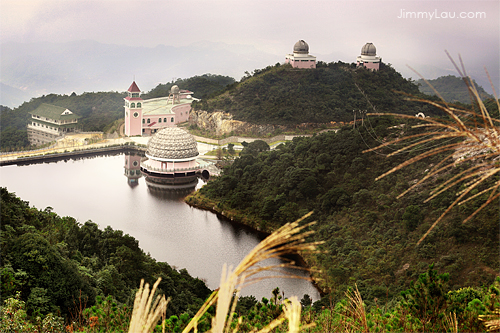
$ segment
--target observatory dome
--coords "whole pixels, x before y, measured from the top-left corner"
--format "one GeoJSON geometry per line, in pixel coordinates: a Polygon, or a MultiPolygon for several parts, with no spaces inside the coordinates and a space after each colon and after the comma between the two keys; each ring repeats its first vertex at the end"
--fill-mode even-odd
{"type": "Polygon", "coordinates": [[[308,54],[309,50],[309,47],[307,43],[303,40],[299,40],[299,41],[295,43],[294,47],[293,52],[299,54],[308,54]]]}
{"type": "Polygon", "coordinates": [[[148,158],[160,160],[170,160],[194,158],[199,155],[195,139],[188,133],[184,130],[177,127],[168,127],[160,130],[149,140],[146,153],[148,158]]]}
{"type": "Polygon", "coordinates": [[[367,43],[362,47],[361,51],[361,55],[370,56],[376,56],[376,47],[372,44],[374,43],[367,43]]]}

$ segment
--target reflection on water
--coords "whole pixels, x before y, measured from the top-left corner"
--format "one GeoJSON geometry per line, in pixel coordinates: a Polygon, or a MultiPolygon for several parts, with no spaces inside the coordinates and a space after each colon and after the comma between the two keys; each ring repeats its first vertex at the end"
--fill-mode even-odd
{"type": "MultiPolygon", "coordinates": [[[[148,186],[145,178],[136,173],[141,156],[137,154],[123,155],[22,166],[6,166],[0,168],[0,185],[17,195],[39,209],[53,206],[53,211],[62,216],[73,216],[81,223],[91,220],[103,228],[110,226],[132,236],[138,240],[141,248],[158,261],[164,261],[178,268],[186,268],[190,274],[205,280],[211,289],[217,288],[224,263],[235,266],[262,240],[262,236],[247,228],[220,218],[211,212],[197,209],[186,204],[182,199],[189,193],[202,185],[203,181],[199,180],[191,187],[181,189],[161,188],[148,186]]],[[[278,287],[285,292],[285,298],[295,294],[300,298],[307,293],[315,300],[319,298],[318,292],[309,282],[297,279],[279,278],[281,279],[267,279],[243,289],[242,294],[270,298],[272,289],[278,287]]]]}

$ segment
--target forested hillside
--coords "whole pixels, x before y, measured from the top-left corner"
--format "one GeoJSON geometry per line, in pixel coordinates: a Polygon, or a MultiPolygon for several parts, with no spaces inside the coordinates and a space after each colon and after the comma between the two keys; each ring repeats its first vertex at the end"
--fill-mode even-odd
{"type": "Polygon", "coordinates": [[[185,269],[177,270],[166,263],[156,261],[140,249],[138,241],[122,232],[108,227],[101,231],[95,223],[88,221],[82,225],[70,217],[60,217],[48,207],[42,211],[32,206],[1,187],[1,244],[2,262],[0,268],[2,301],[19,293],[19,299],[25,301],[28,314],[34,316],[44,316],[51,313],[64,317],[67,322],[86,319],[103,311],[103,300],[107,299],[108,312],[112,304],[118,320],[128,321],[135,293],[141,279],[152,285],[160,276],[162,280],[159,286],[160,291],[172,298],[167,310],[168,316],[186,314],[192,317],[211,292],[204,282],[196,278],[191,277],[185,269]],[[81,312],[87,307],[86,315],[81,312]],[[118,318],[118,314],[127,317],[118,318]]]}
{"type": "Polygon", "coordinates": [[[32,99],[13,109],[6,107],[1,108],[0,138],[2,151],[15,150],[25,148],[29,146],[27,135],[27,125],[29,117],[29,112],[33,111],[43,103],[64,107],[70,110],[81,117],[78,122],[82,125],[82,131],[104,131],[107,126],[123,116],[123,103],[124,93],[114,92],[88,92],[78,96],[74,93],[70,95],[61,95],[51,94],[32,99]]]}
{"type": "MultiPolygon", "coordinates": [[[[460,222],[483,203],[485,194],[452,211],[440,225],[417,247],[416,242],[454,199],[453,191],[447,192],[424,204],[431,187],[422,185],[399,200],[395,198],[443,158],[439,155],[406,167],[404,173],[398,172],[378,181],[374,178],[421,152],[417,149],[388,158],[385,152],[362,153],[362,151],[376,146],[390,138],[417,133],[423,129],[409,127],[408,121],[371,117],[364,120],[364,126],[346,127],[337,132],[329,132],[309,138],[297,138],[272,150],[262,141],[250,143],[231,166],[227,167],[221,176],[201,188],[198,193],[188,199],[189,203],[217,210],[234,219],[242,221],[258,229],[270,231],[313,210],[313,219],[317,221],[315,239],[325,242],[321,249],[325,252],[306,259],[315,268],[321,269],[319,285],[337,300],[349,286],[357,285],[367,304],[383,303],[391,300],[432,263],[439,272],[449,273],[452,288],[485,285],[493,280],[500,264],[497,251],[499,244],[498,221],[499,205],[491,205],[466,224],[460,222]]],[[[462,171],[461,166],[444,174],[438,181],[443,181],[462,171]]]]}
{"type": "MultiPolygon", "coordinates": [[[[427,80],[427,83],[422,79],[415,82],[419,85],[419,91],[428,95],[436,95],[434,88],[441,95],[446,102],[453,103],[458,103],[471,104],[471,96],[462,78],[451,75],[447,76],[444,76],[434,79],[427,80]],[[428,85],[432,85],[432,88],[428,85]]],[[[489,94],[480,86],[479,87],[475,81],[473,82],[477,89],[479,94],[482,99],[489,99],[494,97],[489,94]]]]}
{"type": "MultiPolygon", "coordinates": [[[[51,94],[32,99],[13,109],[0,105],[0,139],[2,151],[17,150],[29,147],[26,128],[29,116],[29,112],[34,110],[42,103],[55,105],[67,108],[80,116],[79,122],[82,126],[82,131],[105,131],[116,120],[123,118],[123,104],[124,92],[90,92],[79,95],[74,94],[68,95],[61,95],[51,94]]],[[[229,84],[234,83],[234,79],[226,76],[206,74],[186,79],[179,79],[174,82],[159,85],[147,94],[141,95],[144,99],[167,96],[172,85],[176,84],[182,89],[188,89],[194,91],[194,97],[203,98],[220,90],[229,84]]]]}
{"type": "Polygon", "coordinates": [[[437,110],[425,104],[405,101],[404,93],[416,96],[421,95],[416,84],[404,78],[389,65],[382,64],[380,71],[373,72],[364,68],[356,68],[354,64],[348,64],[340,62],[327,64],[320,62],[316,70],[304,70],[294,69],[290,66],[278,64],[254,71],[253,75],[247,75],[238,83],[228,86],[226,90],[211,98],[193,104],[193,110],[222,111],[231,113],[234,119],[259,124],[268,124],[285,125],[307,123],[327,123],[333,121],[353,121],[353,110],[366,110],[370,112],[395,112],[409,114],[423,112],[427,115],[437,114],[437,110]]]}

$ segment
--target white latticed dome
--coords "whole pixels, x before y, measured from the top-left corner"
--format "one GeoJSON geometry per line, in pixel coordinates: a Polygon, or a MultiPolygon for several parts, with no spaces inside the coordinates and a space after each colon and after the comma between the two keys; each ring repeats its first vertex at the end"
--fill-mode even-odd
{"type": "Polygon", "coordinates": [[[152,159],[169,160],[185,159],[194,158],[199,155],[196,142],[194,138],[184,130],[177,127],[168,127],[160,130],[149,140],[147,147],[146,156],[152,159]]]}

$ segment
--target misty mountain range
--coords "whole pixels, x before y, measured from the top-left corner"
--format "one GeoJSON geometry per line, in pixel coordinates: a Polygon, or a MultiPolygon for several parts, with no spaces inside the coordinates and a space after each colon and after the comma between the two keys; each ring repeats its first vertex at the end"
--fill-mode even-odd
{"type": "MultiPolygon", "coordinates": [[[[10,42],[1,44],[1,60],[0,105],[15,107],[32,98],[51,93],[64,94],[98,91],[125,91],[134,78],[143,91],[149,91],[159,84],[169,82],[177,78],[186,78],[207,73],[231,76],[237,80],[244,76],[245,71],[251,72],[255,69],[260,69],[278,62],[284,63],[285,54],[292,50],[285,50],[282,55],[267,53],[249,45],[238,45],[215,42],[200,42],[181,47],[161,45],[154,47],[136,47],[101,43],[89,40],[62,43],[24,43],[10,42]]],[[[342,54],[316,55],[319,61],[329,62],[341,60],[346,62],[355,60],[355,54],[350,57],[342,54]]],[[[430,69],[421,73],[427,77],[454,74],[448,69],[426,66],[430,69]]],[[[384,58],[406,77],[417,77],[406,66],[384,58]]],[[[477,80],[488,92],[489,83],[477,80]]]]}

